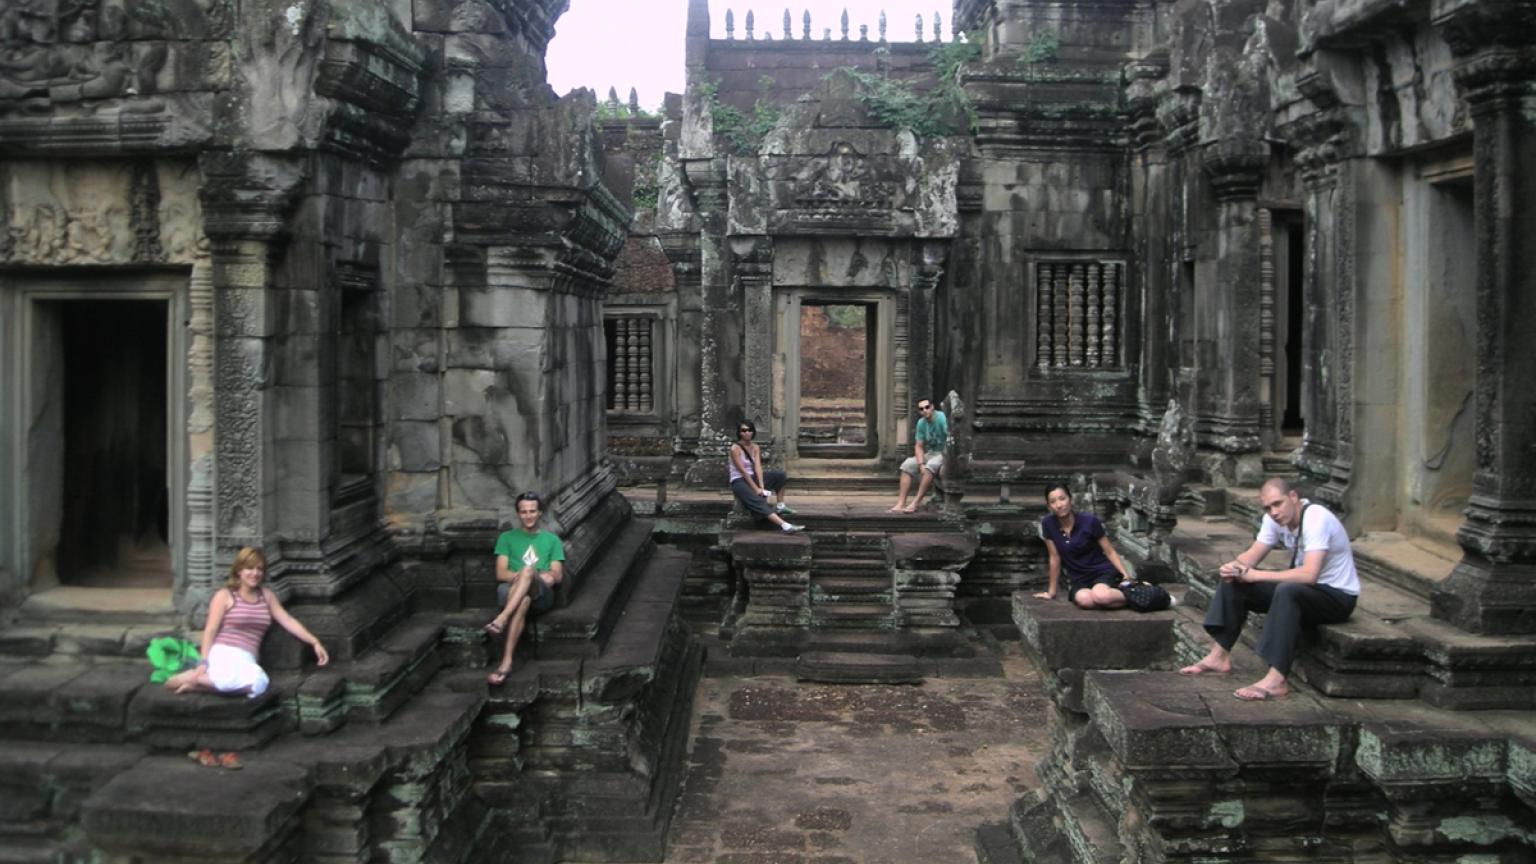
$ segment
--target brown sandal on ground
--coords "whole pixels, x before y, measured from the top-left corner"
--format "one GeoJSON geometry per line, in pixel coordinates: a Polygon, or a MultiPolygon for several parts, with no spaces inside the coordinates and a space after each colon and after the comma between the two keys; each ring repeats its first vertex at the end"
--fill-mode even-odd
{"type": "Polygon", "coordinates": [[[224,752],[217,757],[217,766],[229,770],[238,770],[244,768],[243,763],[235,752],[224,752]]]}
{"type": "Polygon", "coordinates": [[[219,758],[210,750],[205,748],[200,750],[190,751],[187,754],[188,758],[193,760],[203,767],[219,767],[219,758]]]}

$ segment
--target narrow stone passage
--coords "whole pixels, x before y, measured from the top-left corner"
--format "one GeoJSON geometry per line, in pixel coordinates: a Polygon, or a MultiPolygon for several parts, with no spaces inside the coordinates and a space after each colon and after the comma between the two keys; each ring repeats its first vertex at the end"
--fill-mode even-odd
{"type": "Polygon", "coordinates": [[[921,686],[822,685],[798,683],[787,676],[705,677],[696,698],[686,776],[665,860],[671,864],[831,864],[974,860],[974,835],[980,825],[997,820],[1026,789],[1037,784],[1033,767],[1046,746],[1048,700],[1036,669],[1015,644],[1007,646],[1002,678],[930,678],[921,686]]]}

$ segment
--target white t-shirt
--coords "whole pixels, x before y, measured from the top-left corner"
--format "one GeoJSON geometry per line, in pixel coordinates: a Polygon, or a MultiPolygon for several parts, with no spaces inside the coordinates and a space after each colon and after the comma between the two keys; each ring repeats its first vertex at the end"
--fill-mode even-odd
{"type": "MultiPolygon", "coordinates": [[[[1303,500],[1301,556],[1296,557],[1299,566],[1301,558],[1312,551],[1325,551],[1326,555],[1317,579],[1317,584],[1328,586],[1353,595],[1360,594],[1360,586],[1350,543],[1342,523],[1326,507],[1303,500]]],[[[1294,550],[1296,546],[1295,532],[1282,527],[1267,514],[1263,517],[1257,541],[1276,549],[1294,550]]]]}

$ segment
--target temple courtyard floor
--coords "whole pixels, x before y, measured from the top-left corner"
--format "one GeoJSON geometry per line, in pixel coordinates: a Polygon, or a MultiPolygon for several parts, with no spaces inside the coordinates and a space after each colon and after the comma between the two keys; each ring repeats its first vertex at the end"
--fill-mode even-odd
{"type": "Polygon", "coordinates": [[[1004,818],[1013,802],[1037,783],[1035,763],[1046,748],[1048,698],[1035,667],[1016,642],[1002,648],[1002,677],[928,678],[920,686],[803,684],[783,674],[748,677],[706,673],[695,699],[686,774],[665,861],[671,864],[868,864],[973,861],[977,826],[1004,818]]]}

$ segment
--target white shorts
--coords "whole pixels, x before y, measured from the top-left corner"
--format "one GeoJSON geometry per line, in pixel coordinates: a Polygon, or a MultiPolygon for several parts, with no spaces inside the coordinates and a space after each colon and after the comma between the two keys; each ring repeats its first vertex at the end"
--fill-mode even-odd
{"type": "Polygon", "coordinates": [[[269,678],[250,652],[228,645],[216,644],[209,649],[207,674],[215,689],[221,692],[232,692],[247,691],[251,699],[265,692],[269,684],[269,678]]]}
{"type": "MultiPolygon", "coordinates": [[[[935,475],[939,474],[944,462],[944,456],[941,452],[936,454],[927,454],[924,466],[935,475]]],[[[916,476],[919,472],[918,463],[915,457],[908,457],[900,467],[901,471],[916,476]]]]}

